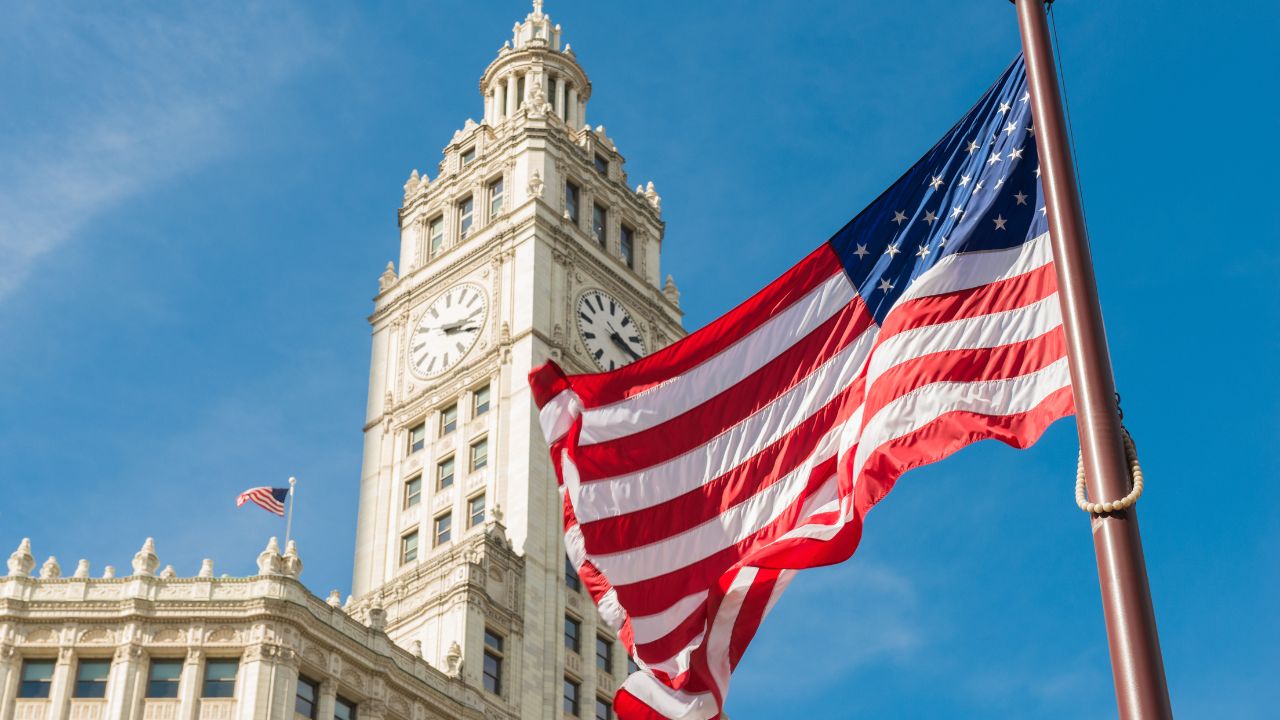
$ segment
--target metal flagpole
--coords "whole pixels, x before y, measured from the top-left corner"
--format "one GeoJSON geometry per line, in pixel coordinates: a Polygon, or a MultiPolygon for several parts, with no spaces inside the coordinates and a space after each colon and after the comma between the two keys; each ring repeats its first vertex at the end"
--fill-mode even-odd
{"type": "Polygon", "coordinates": [[[285,540],[286,548],[291,536],[291,525],[294,503],[294,498],[296,490],[296,478],[291,476],[289,479],[289,503],[286,522],[286,535],[285,540]]]}
{"type": "MultiPolygon", "coordinates": [[[[1063,110],[1046,17],[1044,0],[1012,0],[1016,6],[1025,58],[1054,259],[1067,344],[1079,434],[1090,498],[1097,503],[1119,500],[1129,492],[1130,474],[1123,447],[1114,383],[1063,110]]],[[[1135,509],[1131,508],[1090,516],[1120,718],[1172,718],[1171,710],[1135,509]]]]}

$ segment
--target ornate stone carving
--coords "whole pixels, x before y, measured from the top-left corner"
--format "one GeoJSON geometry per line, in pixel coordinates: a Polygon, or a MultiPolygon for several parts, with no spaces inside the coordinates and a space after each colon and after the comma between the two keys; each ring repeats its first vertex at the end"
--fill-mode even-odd
{"type": "Polygon", "coordinates": [[[419,175],[418,171],[415,167],[404,185],[404,198],[407,203],[413,196],[420,183],[421,179],[419,175]]]}
{"type": "Polygon", "coordinates": [[[28,577],[35,566],[35,559],[31,552],[31,546],[29,538],[23,538],[18,547],[9,557],[8,562],[8,577],[28,577]]]}
{"type": "Polygon", "coordinates": [[[678,307],[680,300],[680,293],[675,283],[672,275],[668,274],[663,289],[664,296],[672,303],[678,307]]]}
{"type": "Polygon", "coordinates": [[[389,261],[383,272],[379,278],[379,288],[380,292],[384,292],[394,286],[398,280],[393,261],[389,261]]]}
{"type": "Polygon", "coordinates": [[[116,649],[114,656],[115,662],[123,662],[140,659],[144,653],[141,645],[134,643],[130,643],[116,649]]]}
{"type": "Polygon", "coordinates": [[[90,577],[90,565],[88,559],[80,559],[77,564],[73,577],[79,579],[85,579],[90,577]]]}
{"type": "Polygon", "coordinates": [[[462,665],[462,654],[461,649],[458,643],[454,640],[450,645],[445,657],[446,673],[454,677],[460,676],[462,665]]]}
{"type": "Polygon", "coordinates": [[[214,578],[213,561],[209,557],[202,560],[202,562],[197,577],[202,578],[214,578]]]}
{"type": "Polygon", "coordinates": [[[657,193],[653,182],[649,181],[645,189],[644,194],[645,198],[648,202],[659,215],[661,214],[661,196],[657,193]]]}
{"type": "Polygon", "coordinates": [[[270,538],[266,547],[259,555],[257,559],[258,575],[278,575],[283,573],[283,560],[279,553],[278,539],[274,536],[270,538]]]}
{"type": "Polygon", "coordinates": [[[52,579],[61,577],[61,569],[59,564],[54,556],[50,556],[42,565],[39,572],[40,579],[52,579]]]}
{"type": "Polygon", "coordinates": [[[165,579],[172,579],[176,577],[176,572],[173,566],[171,564],[166,566],[160,574],[160,578],[165,579]]]}
{"type": "Polygon", "coordinates": [[[342,606],[342,601],[339,590],[333,589],[328,596],[326,602],[331,607],[340,609],[342,606]]]}
{"type": "Polygon", "coordinates": [[[528,185],[528,191],[531,197],[538,199],[543,198],[544,182],[539,171],[535,169],[530,178],[528,185]]]}
{"type": "Polygon", "coordinates": [[[284,574],[295,579],[299,577],[303,568],[303,564],[297,552],[296,541],[290,540],[287,545],[285,553],[282,559],[284,574]]]}
{"type": "Polygon", "coordinates": [[[133,575],[138,576],[154,576],[156,570],[159,566],[159,559],[155,552],[155,547],[153,538],[148,537],[139,551],[133,558],[132,563],[133,575]]]}
{"type": "Polygon", "coordinates": [[[114,579],[116,576],[116,571],[114,566],[108,565],[104,567],[104,571],[102,577],[104,579],[114,579]]]}

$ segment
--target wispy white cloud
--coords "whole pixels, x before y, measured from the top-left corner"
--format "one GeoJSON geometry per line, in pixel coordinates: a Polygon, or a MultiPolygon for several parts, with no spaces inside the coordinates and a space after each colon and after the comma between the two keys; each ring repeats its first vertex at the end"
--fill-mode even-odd
{"type": "Polygon", "coordinates": [[[762,699],[776,696],[776,684],[773,677],[779,667],[787,668],[788,686],[797,692],[816,691],[851,675],[860,668],[875,663],[905,663],[922,643],[921,630],[916,619],[919,596],[908,578],[876,563],[863,561],[801,572],[765,623],[734,678],[731,695],[737,703],[749,703],[754,693],[761,693],[762,699]],[[761,663],[751,663],[750,657],[766,658],[761,663]]]}
{"type": "Polygon", "coordinates": [[[239,139],[230,115],[283,84],[322,49],[303,14],[282,4],[227,13],[202,4],[163,7],[167,13],[104,11],[88,14],[39,2],[27,8],[10,8],[0,22],[0,61],[10,74],[0,85],[6,108],[0,118],[0,299],[14,292],[48,253],[75,240],[94,218],[168,180],[187,174],[235,148],[239,139]]]}

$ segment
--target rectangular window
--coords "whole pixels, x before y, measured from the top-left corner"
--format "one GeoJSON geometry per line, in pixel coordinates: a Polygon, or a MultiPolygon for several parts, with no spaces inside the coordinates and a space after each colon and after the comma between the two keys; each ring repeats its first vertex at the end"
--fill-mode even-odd
{"type": "Polygon", "coordinates": [[[468,526],[473,527],[483,524],[485,517],[485,496],[482,494],[468,500],[468,526]]]}
{"type": "Polygon", "coordinates": [[[419,474],[406,481],[404,489],[404,501],[403,506],[406,510],[419,504],[421,497],[422,476],[419,474]]]}
{"type": "Polygon", "coordinates": [[[434,519],[434,538],[435,546],[439,546],[450,541],[451,537],[451,525],[452,515],[450,513],[439,516],[434,519]]]}
{"type": "Polygon", "coordinates": [[[612,673],[612,654],[613,644],[608,638],[598,635],[596,639],[596,646],[595,650],[597,667],[607,673],[612,673]]]}
{"type": "Polygon", "coordinates": [[[416,560],[418,556],[419,542],[419,532],[415,530],[401,537],[400,560],[401,565],[407,564],[416,560]]]}
{"type": "Polygon", "coordinates": [[[104,698],[108,678],[110,670],[110,660],[80,660],[77,664],[76,679],[73,691],[73,698],[104,698]]]}
{"type": "Polygon", "coordinates": [[[486,690],[494,694],[501,694],[502,678],[503,637],[486,629],[484,637],[485,648],[484,652],[483,683],[486,690]]]}
{"type": "Polygon", "coordinates": [[[516,108],[518,109],[523,106],[525,91],[525,75],[519,76],[517,81],[516,104],[516,108]]]}
{"type": "Polygon", "coordinates": [[[581,622],[573,617],[566,615],[564,626],[564,643],[566,648],[576,653],[580,651],[580,640],[581,622]]]}
{"type": "Polygon", "coordinates": [[[601,697],[597,697],[595,707],[595,716],[596,720],[613,720],[612,706],[609,700],[601,697]]]}
{"type": "Polygon", "coordinates": [[[571,559],[566,554],[565,559],[565,582],[567,587],[575,592],[580,591],[582,586],[580,577],[571,559]]]}
{"type": "Polygon", "coordinates": [[[490,407],[490,386],[486,385],[475,390],[472,397],[472,416],[477,417],[488,412],[490,407]]]}
{"type": "Polygon", "coordinates": [[[179,684],[183,665],[183,661],[179,659],[152,659],[149,664],[146,698],[178,698],[179,684]]]}
{"type": "Polygon", "coordinates": [[[604,156],[597,154],[594,158],[594,165],[597,172],[601,175],[607,177],[609,166],[609,162],[604,156]]]}
{"type": "Polygon", "coordinates": [[[299,675],[297,684],[295,700],[295,714],[312,720],[316,720],[316,714],[318,699],[318,684],[304,676],[299,675]]]}
{"type": "Polygon", "coordinates": [[[444,218],[441,216],[433,219],[429,222],[428,230],[429,246],[429,257],[434,258],[443,250],[445,231],[444,218]]]}
{"type": "Polygon", "coordinates": [[[457,403],[444,408],[441,412],[440,421],[440,436],[443,437],[454,431],[457,427],[458,413],[457,403]]]}
{"type": "Polygon", "coordinates": [[[579,211],[580,191],[577,185],[570,181],[566,181],[565,190],[565,210],[572,222],[576,225],[579,223],[579,211]]]}
{"type": "Polygon", "coordinates": [[[490,183],[489,188],[490,212],[490,220],[495,218],[503,211],[504,193],[503,178],[499,178],[490,183]]]}
{"type": "Polygon", "coordinates": [[[451,456],[437,463],[437,490],[443,490],[449,488],[454,484],[455,470],[455,459],[451,456]]]}
{"type": "Polygon", "coordinates": [[[336,696],[335,701],[334,720],[357,720],[357,706],[355,702],[346,699],[341,696],[336,696]]]}
{"type": "Polygon", "coordinates": [[[593,204],[592,221],[592,230],[593,238],[603,247],[607,247],[607,210],[599,204],[593,204]]]}
{"type": "Polygon", "coordinates": [[[17,697],[30,699],[49,698],[52,678],[56,661],[50,659],[27,659],[22,661],[21,672],[21,679],[17,697]]]}
{"type": "Polygon", "coordinates": [[[461,154],[461,165],[464,167],[468,165],[476,159],[476,152],[474,146],[465,150],[461,154]]]}
{"type": "Polygon", "coordinates": [[[211,659],[206,661],[202,691],[202,698],[227,698],[234,697],[237,671],[238,671],[239,659],[211,659]]]}
{"type": "Polygon", "coordinates": [[[410,428],[408,438],[408,453],[412,454],[421,450],[425,447],[425,423],[421,423],[410,428]]]}
{"type": "Polygon", "coordinates": [[[629,268],[634,268],[634,231],[626,225],[622,225],[620,233],[620,253],[629,268]]]}
{"type": "Polygon", "coordinates": [[[458,203],[459,238],[463,239],[467,238],[469,231],[473,224],[474,206],[473,198],[469,196],[458,203]]]}
{"type": "Polygon", "coordinates": [[[577,682],[566,677],[564,680],[563,710],[566,715],[574,717],[579,717],[579,702],[580,684],[577,682]]]}
{"type": "Polygon", "coordinates": [[[487,455],[488,449],[486,437],[472,443],[470,447],[470,470],[474,472],[482,469],[487,466],[487,455]]]}

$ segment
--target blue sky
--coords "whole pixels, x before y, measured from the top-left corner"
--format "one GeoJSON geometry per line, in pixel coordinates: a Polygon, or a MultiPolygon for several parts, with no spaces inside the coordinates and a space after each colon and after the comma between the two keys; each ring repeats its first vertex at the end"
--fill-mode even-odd
{"type": "MultiPolygon", "coordinates": [[[[230,506],[240,489],[302,477],[296,528],[309,586],[320,595],[349,584],[368,352],[367,316],[380,270],[397,251],[395,213],[409,169],[433,167],[453,131],[483,112],[476,79],[528,6],[522,2],[405,2],[401,3],[127,4],[108,13],[61,3],[7,3],[0,12],[0,552],[31,536],[37,555],[123,568],[146,536],[155,536],[162,561],[189,575],[209,556],[219,572],[248,575],[267,536],[280,531],[267,514],[230,506]]],[[[1280,16],[1272,4],[1102,3],[1061,0],[1058,15],[1086,204],[1117,379],[1149,479],[1139,512],[1175,712],[1185,717],[1263,717],[1280,702],[1278,518],[1278,252],[1273,33],[1280,16]]],[[[1006,2],[612,3],[554,0],[547,6],[594,82],[588,117],[618,142],[633,182],[655,181],[668,223],[663,268],[680,282],[688,327],[697,328],[745,298],[839,228],[935,141],[1002,70],[1019,48],[1012,10],[1006,2]]],[[[1100,718],[1115,714],[1088,519],[1072,505],[1075,428],[1064,420],[1025,453],[987,442],[906,476],[869,517],[861,549],[847,564],[802,574],[766,624],[736,676],[728,707],[734,720],[792,717],[1100,718]]]]}

